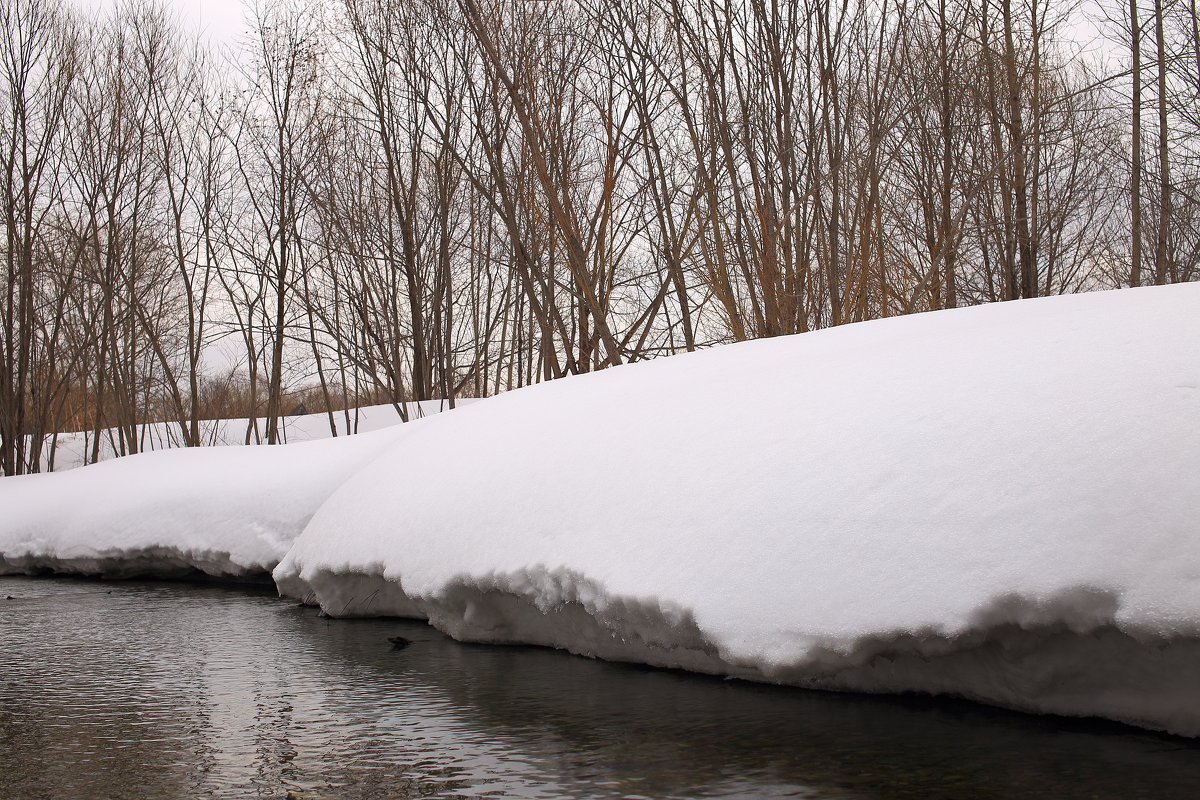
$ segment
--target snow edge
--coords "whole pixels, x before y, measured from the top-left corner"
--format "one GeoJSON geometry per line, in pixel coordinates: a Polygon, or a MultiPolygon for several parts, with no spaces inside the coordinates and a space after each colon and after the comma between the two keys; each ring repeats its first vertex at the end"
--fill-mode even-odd
{"type": "Polygon", "coordinates": [[[546,646],[582,656],[810,689],[882,694],[915,693],[959,697],[1016,711],[1076,717],[1098,717],[1185,737],[1200,738],[1200,637],[1144,630],[1119,621],[1120,594],[1090,585],[1069,588],[1046,598],[1007,594],[977,609],[966,626],[956,630],[883,631],[851,640],[807,636],[799,655],[772,660],[740,656],[718,645],[697,622],[690,610],[653,599],[610,595],[600,583],[570,570],[535,567],[513,572],[458,576],[433,595],[411,596],[377,564],[363,571],[301,573],[278,568],[274,576],[281,595],[320,607],[330,617],[399,617],[421,619],[460,642],[546,646]]]}

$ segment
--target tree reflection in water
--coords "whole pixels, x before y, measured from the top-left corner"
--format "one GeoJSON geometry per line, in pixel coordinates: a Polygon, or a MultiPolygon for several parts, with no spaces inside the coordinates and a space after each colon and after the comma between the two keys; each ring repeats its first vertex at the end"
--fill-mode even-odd
{"type": "Polygon", "coordinates": [[[461,645],[418,622],[391,620],[333,621],[255,589],[162,583],[99,583],[53,579],[0,578],[0,609],[0,796],[8,800],[70,797],[145,798],[344,797],[367,798],[436,796],[615,797],[1009,798],[1014,797],[1191,799],[1200,783],[1200,745],[1112,724],[1023,716],[956,701],[824,694],[593,661],[537,648],[461,645]],[[388,640],[398,635],[412,642],[399,651],[388,640]]]}

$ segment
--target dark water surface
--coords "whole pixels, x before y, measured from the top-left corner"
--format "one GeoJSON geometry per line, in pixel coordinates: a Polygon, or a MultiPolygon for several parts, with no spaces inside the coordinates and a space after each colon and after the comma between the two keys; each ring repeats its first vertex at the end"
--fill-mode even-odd
{"type": "Polygon", "coordinates": [[[164,583],[107,583],[0,577],[0,800],[39,798],[389,798],[421,797],[826,798],[1200,798],[1200,744],[1114,725],[1024,716],[957,702],[812,693],[597,662],[547,650],[460,645],[421,623],[398,621],[334,621],[255,589],[164,583]],[[414,640],[406,649],[392,650],[393,635],[414,640]]]}

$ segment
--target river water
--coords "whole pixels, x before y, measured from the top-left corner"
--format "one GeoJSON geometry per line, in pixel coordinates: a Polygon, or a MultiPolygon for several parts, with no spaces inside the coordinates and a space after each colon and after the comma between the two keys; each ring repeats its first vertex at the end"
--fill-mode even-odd
{"type": "Polygon", "coordinates": [[[270,590],[176,583],[106,583],[51,579],[0,578],[0,799],[43,798],[357,798],[459,797],[766,798],[1192,798],[1200,797],[1200,744],[1111,724],[1024,716],[962,702],[815,693],[600,662],[543,649],[460,645],[421,623],[395,620],[332,620],[274,596],[270,590]],[[388,641],[398,635],[413,642],[401,650],[388,641]]]}

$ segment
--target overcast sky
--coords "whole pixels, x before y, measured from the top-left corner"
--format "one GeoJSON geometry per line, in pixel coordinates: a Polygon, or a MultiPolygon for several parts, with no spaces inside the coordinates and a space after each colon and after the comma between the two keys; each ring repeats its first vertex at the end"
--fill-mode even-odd
{"type": "MultiPolygon", "coordinates": [[[[245,4],[251,0],[163,0],[169,7],[174,9],[183,23],[194,30],[200,30],[209,36],[214,43],[224,45],[234,45],[242,31],[245,4]]],[[[1094,58],[1114,55],[1113,46],[1099,39],[1103,25],[1096,23],[1101,14],[1099,8],[1101,0],[1081,0],[1072,26],[1073,37],[1080,48],[1094,58]]],[[[119,0],[66,0],[86,9],[110,10],[119,0]]],[[[1117,0],[1109,0],[1108,5],[1113,5],[1117,0]]]]}
{"type": "MultiPolygon", "coordinates": [[[[165,0],[166,5],[176,11],[180,20],[189,28],[206,33],[215,43],[226,44],[233,44],[241,31],[243,18],[243,0],[165,0]]],[[[92,10],[110,10],[118,0],[67,0],[85,9],[92,10]]]]}

